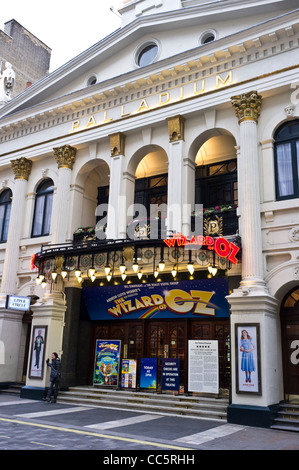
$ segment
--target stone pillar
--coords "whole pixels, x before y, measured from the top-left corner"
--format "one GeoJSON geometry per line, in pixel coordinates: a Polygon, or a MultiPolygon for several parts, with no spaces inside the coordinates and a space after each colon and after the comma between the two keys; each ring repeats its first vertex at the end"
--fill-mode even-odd
{"type": "Polygon", "coordinates": [[[261,108],[261,96],[254,91],[242,95],[233,97],[232,102],[239,120],[240,128],[240,145],[238,159],[239,212],[241,219],[242,263],[242,280],[239,288],[227,297],[231,311],[230,319],[231,325],[231,403],[228,409],[228,422],[263,427],[269,427],[272,423],[274,412],[278,404],[283,398],[283,386],[279,310],[278,301],[269,294],[263,275],[263,255],[261,231],[260,198],[258,162],[257,124],[261,108]],[[250,383],[246,384],[242,374],[242,394],[237,382],[240,360],[240,352],[237,347],[239,338],[235,337],[237,325],[245,329],[257,326],[259,333],[259,338],[253,338],[260,343],[255,371],[251,374],[255,385],[258,381],[258,370],[260,374],[260,380],[258,393],[252,393],[250,383]]]}
{"type": "Polygon", "coordinates": [[[17,376],[22,328],[22,320],[24,312],[9,310],[5,308],[6,295],[13,295],[17,294],[17,275],[19,267],[19,250],[23,227],[27,187],[27,183],[31,170],[32,162],[24,157],[11,162],[15,177],[15,187],[13,193],[8,235],[2,278],[0,300],[0,346],[1,350],[0,365],[0,382],[14,382],[22,379],[17,376]]]}
{"type": "Polygon", "coordinates": [[[168,180],[167,214],[167,229],[169,234],[182,232],[182,191],[184,147],[184,133],[185,119],[179,115],[169,118],[168,119],[169,141],[169,157],[168,180]]]}
{"type": "Polygon", "coordinates": [[[239,192],[239,200],[241,219],[242,257],[242,286],[255,289],[259,288],[264,289],[265,284],[263,273],[262,241],[261,230],[260,199],[259,178],[258,155],[257,125],[261,107],[261,96],[255,91],[241,95],[232,97],[232,103],[235,109],[240,125],[240,151],[238,163],[240,179],[238,188],[239,192]]]}
{"type": "Polygon", "coordinates": [[[121,234],[120,226],[121,227],[126,225],[126,208],[124,207],[123,201],[121,201],[121,197],[124,185],[123,182],[123,166],[125,155],[125,135],[121,133],[117,133],[110,136],[111,159],[110,170],[109,202],[109,204],[107,219],[107,228],[106,233],[107,239],[113,239],[124,238],[121,234]]]}
{"type": "Polygon", "coordinates": [[[52,236],[51,243],[53,244],[66,243],[68,225],[71,183],[71,175],[76,156],[76,149],[68,145],[57,148],[54,148],[54,153],[58,166],[59,172],[56,196],[55,199],[55,204],[53,208],[52,219],[52,236]]]}
{"type": "Polygon", "coordinates": [[[20,241],[22,237],[27,189],[27,183],[31,170],[32,162],[23,157],[11,162],[15,177],[15,187],[13,193],[8,235],[6,246],[6,250],[2,277],[1,290],[1,294],[5,296],[7,294],[16,294],[17,286],[17,274],[19,266],[19,253],[20,241]]]}

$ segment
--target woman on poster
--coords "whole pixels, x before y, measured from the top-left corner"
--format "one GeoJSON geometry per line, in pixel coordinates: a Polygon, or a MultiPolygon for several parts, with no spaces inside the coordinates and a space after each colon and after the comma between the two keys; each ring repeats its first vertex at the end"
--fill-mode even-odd
{"type": "Polygon", "coordinates": [[[246,373],[245,374],[246,378],[246,383],[251,383],[251,373],[255,371],[255,366],[254,362],[253,351],[255,350],[255,346],[252,341],[252,339],[246,330],[242,330],[241,334],[240,347],[240,351],[242,352],[241,365],[241,370],[246,373]]]}

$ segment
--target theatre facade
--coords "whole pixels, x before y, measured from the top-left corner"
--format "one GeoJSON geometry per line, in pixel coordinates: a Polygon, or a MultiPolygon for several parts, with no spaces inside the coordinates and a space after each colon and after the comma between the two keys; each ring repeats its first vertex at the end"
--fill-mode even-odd
{"type": "Polygon", "coordinates": [[[298,52],[299,38],[299,19],[295,1],[225,1],[219,2],[134,0],[122,2],[122,27],[8,102],[0,111],[1,236],[0,375],[0,385],[24,381],[21,397],[41,398],[49,382],[44,361],[56,350],[62,361],[62,387],[85,385],[112,388],[229,397],[228,418],[230,422],[252,423],[253,418],[267,426],[280,402],[299,400],[299,220],[298,216],[299,180],[298,52]]]}

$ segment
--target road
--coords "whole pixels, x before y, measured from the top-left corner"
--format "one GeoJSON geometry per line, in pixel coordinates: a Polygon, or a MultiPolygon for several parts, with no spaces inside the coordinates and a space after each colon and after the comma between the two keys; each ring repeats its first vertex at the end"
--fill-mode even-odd
{"type": "Polygon", "coordinates": [[[21,398],[0,393],[0,450],[38,451],[67,450],[82,451],[89,450],[98,451],[97,462],[108,465],[125,464],[132,468],[143,460],[143,466],[157,464],[194,465],[199,463],[201,451],[238,450],[248,451],[257,450],[299,450],[299,433],[249,427],[230,424],[222,421],[214,421],[175,416],[79,405],[72,405],[60,403],[50,404],[46,402],[22,399],[21,398]]]}

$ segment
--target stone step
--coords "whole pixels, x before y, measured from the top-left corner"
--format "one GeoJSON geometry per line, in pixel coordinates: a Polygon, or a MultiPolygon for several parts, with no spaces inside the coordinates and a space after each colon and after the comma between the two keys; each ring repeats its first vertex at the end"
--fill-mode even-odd
{"type": "Polygon", "coordinates": [[[154,393],[130,392],[110,390],[99,390],[86,387],[76,387],[59,393],[58,402],[63,403],[72,403],[118,409],[126,409],[151,412],[166,414],[172,414],[190,416],[197,418],[226,421],[227,417],[227,412],[228,400],[224,399],[208,398],[203,397],[173,396],[154,393]]]}
{"type": "Polygon", "coordinates": [[[284,430],[285,431],[299,432],[299,405],[295,403],[282,403],[280,406],[273,424],[270,429],[284,430]]]}

